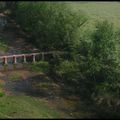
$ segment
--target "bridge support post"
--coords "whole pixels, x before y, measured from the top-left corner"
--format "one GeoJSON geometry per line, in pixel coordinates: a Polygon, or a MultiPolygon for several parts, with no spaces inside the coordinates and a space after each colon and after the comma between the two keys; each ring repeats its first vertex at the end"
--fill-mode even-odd
{"type": "Polygon", "coordinates": [[[7,57],[2,58],[4,59],[4,64],[8,65],[6,64],[8,64],[7,57]]]}
{"type": "Polygon", "coordinates": [[[4,65],[4,71],[6,71],[8,66],[8,63],[6,55],[3,59],[4,65]]]}
{"type": "Polygon", "coordinates": [[[33,55],[33,63],[35,63],[36,62],[34,53],[33,55]]]}
{"type": "Polygon", "coordinates": [[[23,54],[24,63],[27,63],[26,58],[25,54],[24,56],[23,54]]]}
{"type": "Polygon", "coordinates": [[[14,64],[18,63],[17,62],[16,56],[14,54],[13,59],[14,64]]]}
{"type": "Polygon", "coordinates": [[[13,55],[13,62],[14,62],[13,67],[14,71],[16,68],[17,60],[15,55],[13,55]]]}
{"type": "Polygon", "coordinates": [[[44,62],[44,53],[42,53],[42,59],[44,62]]]}

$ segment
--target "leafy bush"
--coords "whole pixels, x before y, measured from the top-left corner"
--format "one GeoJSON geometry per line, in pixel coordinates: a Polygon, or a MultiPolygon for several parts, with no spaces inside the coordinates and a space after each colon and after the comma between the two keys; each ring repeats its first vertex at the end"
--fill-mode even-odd
{"type": "Polygon", "coordinates": [[[0,50],[4,51],[5,53],[8,49],[8,45],[6,41],[6,40],[1,37],[0,38],[0,50]]]}
{"type": "MultiPolygon", "coordinates": [[[[40,51],[68,51],[69,57],[73,59],[74,57],[75,50],[78,43],[78,42],[80,27],[86,22],[87,18],[84,14],[83,12],[77,11],[79,12],[73,11],[67,6],[67,4],[60,2],[18,2],[14,11],[13,9],[12,15],[15,19],[16,21],[26,33],[30,36],[28,40],[28,42],[30,42],[40,49],[40,51]]],[[[61,60],[61,56],[56,56],[51,59],[48,60],[48,61],[50,65],[49,68],[50,74],[54,74],[55,68],[55,66],[59,65],[59,64],[61,60]]]]}
{"type": "Polygon", "coordinates": [[[58,74],[60,74],[65,82],[69,85],[72,85],[75,90],[79,91],[80,96],[88,101],[88,100],[92,101],[93,105],[97,108],[97,113],[99,113],[99,116],[104,118],[106,114],[110,114],[107,118],[115,117],[119,117],[119,113],[120,99],[119,100],[120,94],[120,79],[119,81],[120,76],[120,72],[119,57],[117,56],[119,52],[117,48],[118,43],[118,39],[120,39],[119,35],[116,36],[117,31],[114,31],[112,24],[108,23],[107,21],[100,22],[99,21],[96,25],[96,29],[89,34],[89,36],[85,37],[87,39],[82,40],[81,38],[79,46],[77,49],[77,55],[73,57],[75,57],[75,61],[69,62],[71,61],[66,61],[62,62],[58,68],[58,74]]]}
{"type": "Polygon", "coordinates": [[[13,11],[16,13],[15,16],[16,21],[20,24],[23,29],[31,36],[31,41],[28,41],[35,43],[35,44],[40,50],[45,51],[59,50],[62,51],[66,50],[67,51],[73,51],[74,48],[77,43],[76,43],[78,40],[76,36],[76,34],[79,28],[85,23],[87,19],[85,15],[84,17],[84,14],[80,12],[77,13],[72,11],[67,5],[61,2],[58,3],[54,2],[19,2],[16,11],[13,11]]]}
{"type": "MultiPolygon", "coordinates": [[[[118,41],[116,40],[120,39],[120,37],[117,35],[116,37],[116,32],[115,32],[113,27],[112,24],[111,24],[106,21],[102,21],[104,22],[98,22],[96,25],[96,29],[91,35],[91,39],[89,43],[87,42],[82,42],[82,44],[84,43],[84,46],[88,46],[80,50],[83,60],[81,59],[79,66],[80,70],[85,77],[84,78],[86,79],[83,79],[83,83],[82,85],[87,89],[83,89],[89,93],[85,95],[89,97],[94,101],[95,105],[99,106],[99,111],[105,110],[104,111],[105,114],[109,114],[111,113],[109,107],[111,107],[111,109],[115,109],[115,111],[118,111],[119,102],[120,88],[119,84],[120,82],[119,80],[120,76],[120,72],[119,59],[117,55],[119,54],[119,51],[117,49],[118,41]],[[85,48],[85,53],[87,54],[83,54],[83,51],[85,48]]],[[[117,117],[118,116],[118,112],[112,112],[111,116],[115,116],[117,117]]],[[[111,117],[110,116],[106,116],[109,117],[111,117]]]]}
{"type": "Polygon", "coordinates": [[[37,62],[33,64],[27,65],[27,69],[28,68],[33,71],[40,72],[48,73],[49,66],[48,62],[42,61],[38,61],[40,62],[37,62]]]}
{"type": "Polygon", "coordinates": [[[78,74],[79,71],[77,63],[72,61],[65,60],[64,62],[63,60],[62,64],[61,62],[56,71],[58,75],[59,74],[65,81],[65,82],[69,84],[70,83],[72,83],[73,86],[73,82],[79,82],[77,80],[79,79],[77,79],[79,72],[78,74]]]}

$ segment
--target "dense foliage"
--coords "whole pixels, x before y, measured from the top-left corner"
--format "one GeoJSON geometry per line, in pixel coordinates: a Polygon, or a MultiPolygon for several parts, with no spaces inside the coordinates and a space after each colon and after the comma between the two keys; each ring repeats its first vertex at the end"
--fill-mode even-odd
{"type": "Polygon", "coordinates": [[[74,86],[75,90],[79,91],[80,96],[89,100],[93,101],[93,105],[97,106],[98,107],[97,112],[100,116],[108,118],[109,117],[115,117],[119,118],[120,96],[120,63],[119,55],[118,57],[119,52],[117,46],[118,48],[120,38],[119,33],[119,32],[114,31],[113,25],[107,22],[108,21],[104,21],[102,22],[98,22],[96,25],[96,29],[89,34],[86,34],[86,37],[81,38],[79,46],[77,50],[78,53],[77,56],[73,56],[76,58],[74,62],[68,61],[66,61],[62,62],[58,68],[58,72],[67,83],[68,84],[74,86]],[[102,110],[103,111],[105,112],[101,114],[102,110]]]}
{"type": "Polygon", "coordinates": [[[77,14],[67,7],[68,6],[63,3],[47,2],[25,2],[21,2],[17,5],[17,9],[14,12],[16,21],[20,24],[23,29],[29,34],[31,38],[31,42],[34,42],[35,44],[40,50],[45,51],[52,51],[56,50],[65,51],[73,51],[77,41],[78,40],[76,36],[77,29],[86,21],[86,17],[82,14],[77,14]]]}
{"type": "Polygon", "coordinates": [[[5,3],[4,2],[0,2],[0,12],[2,12],[3,11],[5,7],[5,3]]]}
{"type": "Polygon", "coordinates": [[[15,8],[15,12],[12,8],[12,15],[18,24],[20,24],[21,28],[26,31],[26,33],[30,35],[30,40],[27,42],[31,42],[42,51],[67,51],[73,58],[65,57],[61,58],[60,56],[56,56],[52,59],[48,60],[50,66],[50,70],[51,74],[55,74],[59,75],[64,82],[66,84],[73,87],[73,88],[79,95],[85,99],[90,100],[94,103],[93,105],[97,106],[99,109],[98,113],[104,111],[99,116],[108,117],[120,117],[119,113],[120,103],[120,54],[119,49],[120,31],[115,31],[112,24],[106,21],[101,22],[97,22],[94,30],[82,32],[80,28],[86,21],[86,17],[83,13],[79,12],[73,11],[67,6],[63,3],[43,2],[18,2],[15,8]]]}

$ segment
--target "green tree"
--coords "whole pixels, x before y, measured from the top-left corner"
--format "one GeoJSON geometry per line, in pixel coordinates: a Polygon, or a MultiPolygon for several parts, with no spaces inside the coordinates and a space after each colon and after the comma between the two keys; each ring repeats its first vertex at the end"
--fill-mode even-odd
{"type": "Polygon", "coordinates": [[[16,21],[30,34],[31,38],[31,42],[34,42],[35,44],[40,50],[45,51],[53,51],[57,50],[62,51],[70,51],[68,52],[74,51],[75,45],[78,40],[78,39],[75,35],[78,30],[86,21],[87,20],[85,15],[81,13],[81,15],[78,11],[78,13],[73,12],[65,3],[59,2],[58,3],[54,2],[20,2],[15,12],[16,14],[16,21]]]}
{"type": "MultiPolygon", "coordinates": [[[[105,114],[99,114],[105,116],[106,114],[110,114],[110,115],[106,117],[117,117],[120,115],[118,114],[119,108],[118,110],[120,103],[119,105],[120,91],[120,79],[119,81],[120,75],[120,69],[118,57],[117,45],[118,43],[119,35],[116,36],[116,32],[114,30],[113,25],[107,22],[108,21],[102,21],[104,22],[99,22],[97,23],[95,31],[92,32],[91,39],[92,43],[90,44],[91,46],[90,48],[91,52],[86,52],[89,53],[88,55],[86,63],[85,61],[86,67],[84,66],[85,71],[83,72],[85,75],[86,79],[83,83],[84,87],[86,87],[88,92],[95,104],[96,105],[99,107],[99,111],[104,111],[105,114]],[[114,113],[113,111],[114,109],[114,113]]],[[[83,70],[83,66],[82,69],[80,70],[83,70]]]]}

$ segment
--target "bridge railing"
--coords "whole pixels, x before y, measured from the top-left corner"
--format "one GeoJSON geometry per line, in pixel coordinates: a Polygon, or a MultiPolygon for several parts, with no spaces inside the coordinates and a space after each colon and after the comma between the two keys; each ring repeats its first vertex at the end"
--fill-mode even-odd
{"type": "Polygon", "coordinates": [[[18,57],[22,57],[23,58],[23,62],[26,63],[27,63],[27,62],[26,58],[30,56],[32,56],[32,61],[35,62],[36,62],[36,56],[38,55],[42,55],[42,60],[44,60],[45,55],[52,54],[52,55],[55,54],[65,54],[66,52],[57,51],[53,51],[51,52],[43,52],[35,53],[31,53],[27,54],[29,53],[24,54],[20,54],[8,55],[0,56],[0,60],[1,58],[3,60],[3,64],[8,64],[8,60],[9,58],[13,58],[13,63],[16,64],[17,63],[17,59],[18,57]]]}

